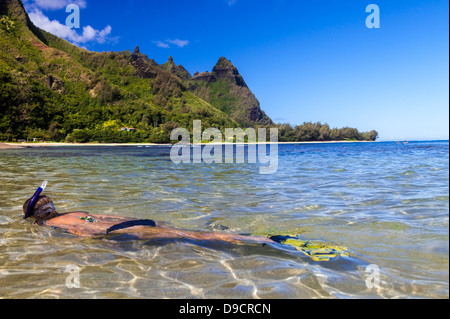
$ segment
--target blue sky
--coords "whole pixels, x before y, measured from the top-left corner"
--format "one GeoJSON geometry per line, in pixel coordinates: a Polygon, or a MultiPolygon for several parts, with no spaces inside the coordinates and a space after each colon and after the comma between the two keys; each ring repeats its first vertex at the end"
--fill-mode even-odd
{"type": "Polygon", "coordinates": [[[211,71],[220,56],[225,56],[233,62],[259,100],[264,111],[277,122],[288,122],[295,125],[308,121],[327,123],[333,127],[353,126],[364,132],[376,128],[382,140],[449,139],[449,1],[357,0],[335,1],[270,0],[132,0],[126,1],[108,0],[24,0],[25,5],[33,21],[41,27],[66,38],[77,45],[95,51],[114,51],[133,50],[137,44],[143,53],[161,63],[166,62],[169,56],[173,56],[176,63],[181,64],[192,74],[196,71],[211,71]],[[65,25],[66,17],[65,6],[70,3],[78,4],[80,8],[81,28],[68,30],[65,25]],[[366,6],[373,3],[380,8],[380,29],[366,27],[366,6]]]}

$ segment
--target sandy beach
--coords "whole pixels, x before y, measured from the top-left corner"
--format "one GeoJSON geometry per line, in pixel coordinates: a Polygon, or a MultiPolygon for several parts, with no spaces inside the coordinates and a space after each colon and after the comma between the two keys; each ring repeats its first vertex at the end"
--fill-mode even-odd
{"type": "Polygon", "coordinates": [[[20,144],[12,144],[0,143],[0,150],[11,149],[21,149],[25,147],[27,146],[20,146],[20,144]]]}
{"type": "Polygon", "coordinates": [[[124,146],[149,146],[168,145],[172,144],[159,144],[141,143],[137,144],[129,143],[131,144],[124,143],[126,144],[116,143],[62,143],[50,142],[48,143],[42,142],[40,143],[0,143],[0,150],[9,149],[22,149],[26,148],[49,147],[64,147],[75,146],[80,147],[78,146],[94,147],[92,146],[101,147],[111,147],[115,146],[119,147],[124,146]]]}

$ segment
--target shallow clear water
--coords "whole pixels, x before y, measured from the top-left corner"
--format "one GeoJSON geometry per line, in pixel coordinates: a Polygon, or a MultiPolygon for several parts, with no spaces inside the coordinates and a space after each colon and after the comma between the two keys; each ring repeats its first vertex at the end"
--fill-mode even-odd
{"type": "Polygon", "coordinates": [[[173,164],[169,157],[170,147],[61,147],[0,151],[0,297],[9,298],[325,298],[449,298],[449,142],[439,142],[412,142],[406,145],[389,142],[279,145],[279,168],[275,175],[261,175],[257,164],[173,164]],[[305,239],[331,242],[348,247],[351,257],[325,262],[315,262],[296,251],[265,246],[185,242],[117,241],[80,238],[54,230],[39,227],[21,219],[22,206],[44,179],[50,180],[45,194],[52,197],[60,213],[81,210],[96,214],[106,214],[153,219],[166,222],[175,227],[192,230],[211,231],[211,223],[229,227],[231,233],[264,235],[299,234],[305,239]],[[70,289],[66,284],[68,266],[80,267],[80,288],[70,289]],[[372,264],[380,268],[379,288],[368,288],[366,268],[372,264]]]}

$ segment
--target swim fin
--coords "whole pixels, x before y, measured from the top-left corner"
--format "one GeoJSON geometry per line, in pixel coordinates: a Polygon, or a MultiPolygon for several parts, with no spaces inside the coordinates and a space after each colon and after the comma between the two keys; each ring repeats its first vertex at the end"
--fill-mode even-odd
{"type": "Polygon", "coordinates": [[[299,251],[303,253],[315,261],[328,261],[337,257],[349,257],[346,247],[331,245],[327,243],[320,242],[306,241],[300,240],[299,238],[290,236],[271,236],[270,239],[280,244],[287,245],[294,247],[299,251]]]}

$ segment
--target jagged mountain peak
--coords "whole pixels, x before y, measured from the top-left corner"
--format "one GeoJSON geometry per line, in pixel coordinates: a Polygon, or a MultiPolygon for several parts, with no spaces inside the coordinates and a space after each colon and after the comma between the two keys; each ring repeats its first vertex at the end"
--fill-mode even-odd
{"type": "Polygon", "coordinates": [[[176,65],[172,56],[169,56],[168,61],[160,66],[162,67],[162,68],[168,71],[177,76],[183,80],[190,80],[192,77],[190,73],[181,65],[176,65]]]}
{"type": "Polygon", "coordinates": [[[248,87],[242,76],[239,73],[238,69],[233,65],[231,61],[224,57],[220,57],[218,61],[211,72],[195,73],[192,79],[196,84],[190,87],[196,94],[231,116],[237,122],[245,126],[251,126],[256,123],[259,125],[269,125],[273,124],[272,120],[261,110],[260,103],[248,87]]]}
{"type": "Polygon", "coordinates": [[[215,68],[222,68],[237,69],[232,63],[231,61],[224,57],[220,57],[217,63],[216,62],[215,68]]]}
{"type": "Polygon", "coordinates": [[[226,79],[230,80],[240,87],[247,87],[247,86],[243,78],[239,73],[238,69],[231,63],[231,61],[224,57],[220,57],[218,61],[214,67],[212,71],[215,76],[219,79],[226,79]]]}

